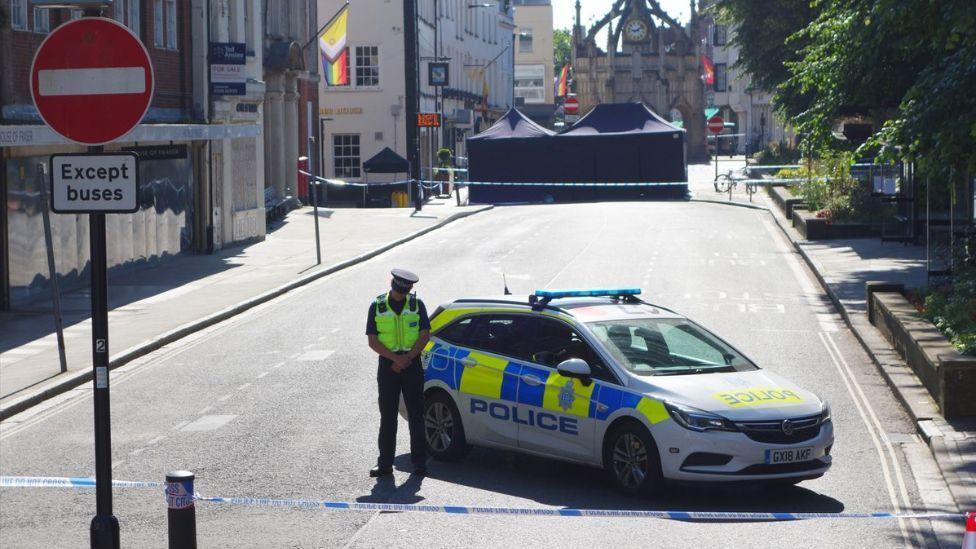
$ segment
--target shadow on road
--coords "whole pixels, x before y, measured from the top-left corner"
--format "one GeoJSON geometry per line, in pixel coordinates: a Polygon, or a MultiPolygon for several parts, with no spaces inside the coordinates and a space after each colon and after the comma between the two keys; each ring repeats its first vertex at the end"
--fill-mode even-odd
{"type": "MultiPolygon", "coordinates": [[[[456,463],[434,462],[430,464],[428,477],[441,481],[529,499],[543,504],[567,508],[739,512],[817,512],[834,513],[844,511],[843,502],[799,486],[760,486],[739,484],[704,483],[669,486],[658,496],[651,498],[628,497],[615,491],[605,479],[602,471],[589,467],[502,451],[475,448],[466,460],[456,463]]],[[[458,502],[444,502],[464,506],[467,502],[458,502]]]]}

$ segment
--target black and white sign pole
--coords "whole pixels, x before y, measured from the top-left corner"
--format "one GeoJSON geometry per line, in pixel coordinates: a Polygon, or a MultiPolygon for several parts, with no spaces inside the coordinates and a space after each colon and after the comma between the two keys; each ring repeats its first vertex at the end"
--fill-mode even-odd
{"type": "MultiPolygon", "coordinates": [[[[94,390],[95,470],[96,474],[96,515],[91,522],[91,547],[96,548],[120,548],[119,523],[112,510],[111,431],[110,420],[109,368],[106,231],[105,213],[89,213],[90,236],[91,293],[94,390]]],[[[101,146],[88,147],[89,154],[99,154],[105,149],[101,146]]]]}

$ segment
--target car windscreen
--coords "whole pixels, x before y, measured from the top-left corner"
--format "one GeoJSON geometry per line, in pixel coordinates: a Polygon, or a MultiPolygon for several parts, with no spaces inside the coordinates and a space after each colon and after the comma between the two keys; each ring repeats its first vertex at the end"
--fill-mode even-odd
{"type": "Polygon", "coordinates": [[[757,369],[754,364],[719,339],[702,328],[684,319],[678,318],[631,318],[587,323],[589,328],[622,366],[631,372],[640,375],[678,375],[730,371],[747,371],[757,369]]]}

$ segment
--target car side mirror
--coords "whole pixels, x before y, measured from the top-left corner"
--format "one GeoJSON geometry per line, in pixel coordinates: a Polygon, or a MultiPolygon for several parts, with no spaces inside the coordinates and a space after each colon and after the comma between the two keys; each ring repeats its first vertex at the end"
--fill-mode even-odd
{"type": "Polygon", "coordinates": [[[585,386],[589,384],[591,376],[591,369],[586,361],[578,358],[572,358],[562,362],[557,365],[557,369],[558,373],[565,377],[576,378],[581,380],[585,386]]]}

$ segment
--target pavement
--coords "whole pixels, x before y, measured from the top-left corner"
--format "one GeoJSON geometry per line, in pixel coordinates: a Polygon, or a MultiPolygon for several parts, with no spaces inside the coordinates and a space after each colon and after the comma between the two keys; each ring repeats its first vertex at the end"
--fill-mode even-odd
{"type": "Polygon", "coordinates": [[[847,324],[914,421],[919,433],[929,446],[960,510],[976,510],[976,417],[948,421],[939,413],[937,405],[912,370],[868,319],[865,285],[868,280],[902,284],[907,288],[924,288],[928,282],[925,250],[923,246],[881,242],[879,238],[848,239],[808,241],[794,229],[781,210],[768,201],[769,209],[779,227],[794,245],[838,309],[847,324]]]}
{"type": "MultiPolygon", "coordinates": [[[[282,220],[272,224],[264,241],[225,249],[211,255],[180,255],[150,267],[137,268],[109,276],[109,321],[111,368],[115,368],[164,345],[184,337],[323,276],[352,265],[455,220],[491,208],[487,206],[457,206],[453,199],[431,199],[419,213],[410,208],[386,209],[338,209],[322,208],[318,210],[322,264],[316,265],[313,212],[310,206],[292,211],[282,220]]],[[[90,293],[87,286],[62,293],[67,371],[62,373],[50,301],[42,300],[0,314],[0,420],[84,382],[91,378],[91,344],[90,293]]]]}

